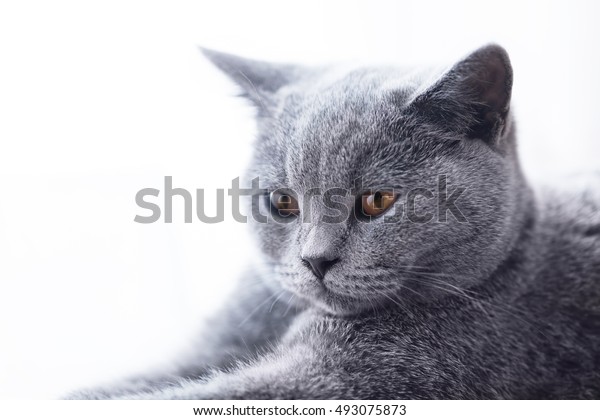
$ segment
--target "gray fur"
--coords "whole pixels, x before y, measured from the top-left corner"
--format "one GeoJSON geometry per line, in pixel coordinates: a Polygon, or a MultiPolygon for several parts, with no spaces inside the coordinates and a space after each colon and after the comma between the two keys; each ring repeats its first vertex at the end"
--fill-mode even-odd
{"type": "MultiPolygon", "coordinates": [[[[197,346],[199,354],[171,375],[156,379],[140,379],[124,385],[75,393],[71,398],[218,399],[304,398],[309,399],[527,398],[600,398],[600,205],[590,193],[576,197],[533,194],[520,170],[516,150],[515,127],[509,112],[512,72],[506,51],[492,44],[476,51],[443,73],[421,72],[395,68],[309,69],[256,62],[212,51],[205,54],[240,85],[258,110],[259,133],[249,176],[259,175],[264,188],[291,188],[301,196],[310,188],[350,188],[359,176],[368,187],[392,186],[402,194],[416,186],[435,190],[439,174],[446,175],[451,188],[465,188],[460,207],[468,223],[449,216],[447,221],[384,223],[382,217],[363,224],[352,218],[335,225],[321,220],[330,210],[319,200],[310,201],[312,221],[285,223],[253,223],[252,227],[265,257],[261,265],[245,275],[228,308],[218,315],[197,346]],[[302,258],[323,256],[340,259],[320,281],[302,262],[302,258]]],[[[432,210],[432,203],[420,201],[417,212],[432,210]]],[[[347,205],[352,205],[356,197],[347,197],[347,205]]]]}

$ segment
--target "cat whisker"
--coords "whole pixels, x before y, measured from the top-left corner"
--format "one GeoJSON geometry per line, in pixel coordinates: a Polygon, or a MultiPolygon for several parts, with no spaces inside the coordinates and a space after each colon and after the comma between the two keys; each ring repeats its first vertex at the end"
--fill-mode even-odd
{"type": "Polygon", "coordinates": [[[295,300],[296,296],[292,293],[291,293],[287,303],[287,307],[283,315],[284,318],[288,313],[290,309],[291,309],[293,305],[292,306],[292,301],[295,300]]]}
{"type": "Polygon", "coordinates": [[[278,293],[276,298],[271,305],[269,309],[269,313],[271,313],[275,305],[279,300],[286,292],[287,291],[283,290],[278,293]]]}
{"type": "MultiPolygon", "coordinates": [[[[468,290],[440,279],[428,273],[417,273],[425,279],[450,288],[454,290],[461,295],[470,299],[491,304],[490,302],[486,302],[481,299],[486,297],[485,295],[478,293],[472,290],[468,290]],[[477,296],[480,299],[476,299],[477,296]]],[[[519,311],[517,308],[510,307],[510,311],[511,310],[518,313],[527,314],[523,311],[519,311]]],[[[410,279],[414,281],[418,281],[420,279],[414,278],[410,279]]]]}
{"type": "Polygon", "coordinates": [[[457,296],[466,298],[476,305],[481,311],[485,313],[490,320],[494,319],[493,315],[485,309],[482,305],[486,305],[492,308],[503,312],[524,323],[538,331],[542,335],[546,337],[545,333],[531,321],[525,318],[525,313],[517,310],[514,308],[504,305],[495,304],[469,295],[469,291],[463,290],[454,285],[445,282],[441,282],[437,279],[421,279],[411,278],[412,281],[415,281],[430,287],[438,289],[457,296]],[[451,287],[449,288],[439,286],[440,284],[451,287]],[[431,281],[436,281],[441,283],[431,283],[431,281]]]}
{"type": "Polygon", "coordinates": [[[242,320],[238,326],[239,327],[243,326],[254,314],[269,302],[273,299],[278,295],[270,295],[258,305],[242,320]]]}
{"type": "Polygon", "coordinates": [[[405,306],[401,303],[394,299],[386,293],[382,291],[375,288],[373,289],[372,289],[375,293],[379,294],[385,298],[389,300],[397,306],[403,309],[405,309],[405,306]]]}

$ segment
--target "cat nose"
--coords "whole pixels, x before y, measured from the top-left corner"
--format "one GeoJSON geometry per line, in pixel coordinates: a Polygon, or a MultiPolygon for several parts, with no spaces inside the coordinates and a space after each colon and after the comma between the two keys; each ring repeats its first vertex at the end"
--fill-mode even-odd
{"type": "Polygon", "coordinates": [[[305,264],[309,265],[314,274],[321,280],[323,279],[326,273],[332,265],[333,266],[340,259],[337,258],[330,259],[326,257],[318,257],[316,258],[303,258],[302,260],[305,264]]]}

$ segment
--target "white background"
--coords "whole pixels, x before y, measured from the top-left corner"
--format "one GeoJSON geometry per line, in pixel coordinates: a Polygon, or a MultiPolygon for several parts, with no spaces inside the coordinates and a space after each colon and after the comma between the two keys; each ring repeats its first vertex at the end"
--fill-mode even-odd
{"type": "Polygon", "coordinates": [[[600,145],[597,100],[600,96],[599,13],[594,1],[367,1],[240,2],[108,1],[2,1],[0,14],[0,398],[54,398],[75,387],[126,375],[167,361],[183,350],[205,314],[215,309],[250,256],[244,225],[231,222],[216,225],[184,224],[181,216],[172,224],[134,224],[136,191],[147,186],[163,190],[163,176],[173,176],[175,187],[205,188],[209,198],[242,172],[253,136],[252,111],[233,95],[237,90],[197,52],[197,44],[260,59],[317,63],[350,60],[407,64],[450,63],[476,47],[494,40],[509,50],[515,71],[514,104],[520,135],[520,148],[526,173],[535,182],[553,183],[567,173],[600,170],[600,145]]]}

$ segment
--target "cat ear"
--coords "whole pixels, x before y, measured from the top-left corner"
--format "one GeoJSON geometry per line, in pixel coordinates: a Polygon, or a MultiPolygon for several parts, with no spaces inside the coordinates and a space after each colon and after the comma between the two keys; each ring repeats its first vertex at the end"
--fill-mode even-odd
{"type": "Polygon", "coordinates": [[[247,98],[253,102],[259,109],[266,110],[275,104],[274,94],[282,87],[290,83],[294,80],[298,70],[292,65],[274,64],[245,58],[204,48],[200,48],[203,54],[217,67],[233,80],[242,90],[242,96],[247,98]]]}
{"type": "Polygon", "coordinates": [[[432,86],[414,100],[413,106],[433,120],[442,121],[469,138],[478,138],[491,143],[497,143],[505,132],[508,124],[509,111],[513,77],[512,69],[507,52],[500,46],[491,44],[477,50],[456,64],[447,72],[432,86]]]}

